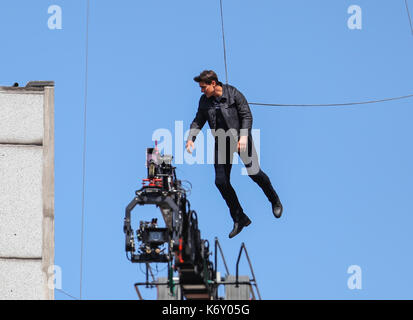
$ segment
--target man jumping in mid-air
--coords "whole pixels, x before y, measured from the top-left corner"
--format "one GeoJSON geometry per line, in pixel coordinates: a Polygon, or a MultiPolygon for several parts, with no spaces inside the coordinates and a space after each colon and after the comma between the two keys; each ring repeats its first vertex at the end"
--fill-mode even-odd
{"type": "Polygon", "coordinates": [[[215,170],[215,183],[228,206],[235,225],[229,235],[230,239],[240,233],[244,227],[249,225],[251,221],[243,211],[236,194],[230,183],[230,175],[232,164],[233,153],[237,152],[242,160],[251,179],[259,185],[272,205],[272,212],[276,218],[280,218],[283,210],[282,204],[267,175],[260,169],[257,155],[251,134],[252,122],[252,115],[247,101],[241,92],[233,86],[219,82],[216,73],[211,70],[204,70],[200,75],[195,77],[194,81],[198,83],[203,94],[200,99],[198,110],[194,119],[190,126],[190,132],[186,145],[186,149],[190,154],[194,148],[194,141],[207,120],[215,138],[214,166],[215,170]]]}

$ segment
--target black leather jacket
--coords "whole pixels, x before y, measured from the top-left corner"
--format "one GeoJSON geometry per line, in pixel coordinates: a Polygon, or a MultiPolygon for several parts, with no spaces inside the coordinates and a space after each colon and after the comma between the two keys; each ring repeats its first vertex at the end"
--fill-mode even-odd
{"type": "MultiPolygon", "coordinates": [[[[252,115],[247,101],[241,92],[231,85],[225,84],[223,86],[223,94],[221,98],[220,105],[221,111],[225,121],[229,129],[236,129],[232,131],[237,133],[232,136],[238,140],[240,136],[247,136],[251,134],[252,123],[253,121],[252,115]]],[[[212,97],[208,99],[204,93],[200,98],[198,110],[195,117],[190,126],[190,131],[188,139],[195,141],[196,136],[203,127],[207,120],[211,129],[216,129],[216,113],[215,108],[212,102],[212,97]]]]}

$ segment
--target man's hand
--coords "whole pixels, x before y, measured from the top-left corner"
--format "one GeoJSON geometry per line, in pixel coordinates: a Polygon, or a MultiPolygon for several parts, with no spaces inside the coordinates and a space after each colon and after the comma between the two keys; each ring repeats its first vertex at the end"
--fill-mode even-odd
{"type": "Polygon", "coordinates": [[[239,151],[244,152],[245,152],[247,148],[248,138],[247,136],[241,136],[239,141],[238,142],[238,146],[237,146],[239,151]]]}
{"type": "Polygon", "coordinates": [[[192,152],[195,148],[194,142],[191,140],[187,140],[186,144],[186,148],[187,152],[191,153],[192,155],[192,152]],[[191,149],[192,146],[192,151],[191,149]]]}

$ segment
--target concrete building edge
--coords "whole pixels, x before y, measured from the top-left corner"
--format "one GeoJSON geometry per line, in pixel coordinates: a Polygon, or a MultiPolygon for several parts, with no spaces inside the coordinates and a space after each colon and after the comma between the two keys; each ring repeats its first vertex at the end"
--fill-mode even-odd
{"type": "Polygon", "coordinates": [[[54,268],[49,268],[54,265],[54,202],[54,86],[44,86],[44,126],[43,149],[42,187],[43,191],[43,211],[42,234],[42,270],[44,282],[44,299],[49,300],[54,300],[54,287],[49,288],[49,278],[51,283],[54,275],[54,268]]]}
{"type": "Polygon", "coordinates": [[[0,93],[5,94],[29,94],[42,95],[44,94],[43,90],[39,89],[28,89],[24,87],[22,88],[17,88],[20,90],[13,90],[10,88],[4,87],[0,87],[0,93]]]}

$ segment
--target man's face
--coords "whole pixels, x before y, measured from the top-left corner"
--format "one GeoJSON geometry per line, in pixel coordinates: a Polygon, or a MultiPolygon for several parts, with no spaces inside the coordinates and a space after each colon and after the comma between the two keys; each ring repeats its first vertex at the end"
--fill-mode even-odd
{"type": "Polygon", "coordinates": [[[201,92],[205,94],[208,98],[212,96],[214,93],[216,84],[215,81],[212,81],[211,84],[207,84],[204,82],[200,82],[199,85],[201,89],[201,92]]]}

